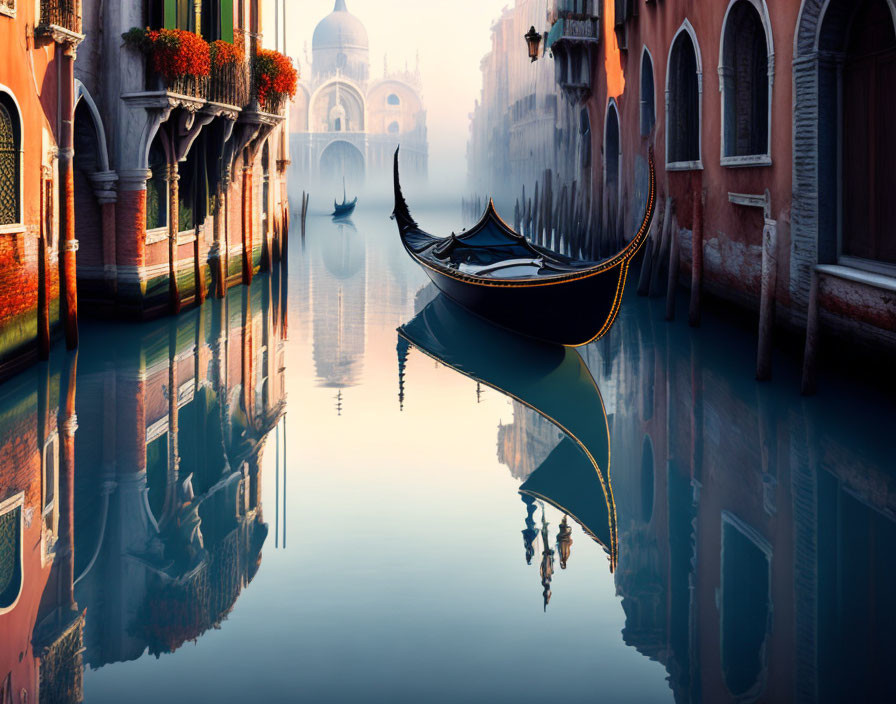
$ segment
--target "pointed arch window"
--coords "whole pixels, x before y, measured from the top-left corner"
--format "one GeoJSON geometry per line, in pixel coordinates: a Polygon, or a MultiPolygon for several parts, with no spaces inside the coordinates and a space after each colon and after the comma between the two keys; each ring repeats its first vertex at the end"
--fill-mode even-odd
{"type": "Polygon", "coordinates": [[[702,66],[693,28],[686,22],[676,36],[669,54],[667,77],[666,143],[667,170],[687,170],[702,169],[701,152],[701,140],[702,66]]]}
{"type": "Polygon", "coordinates": [[[12,100],[6,94],[0,94],[0,227],[4,226],[15,225],[21,222],[21,198],[22,178],[21,173],[22,141],[18,110],[12,100]]]}
{"type": "Polygon", "coordinates": [[[22,576],[22,512],[24,495],[20,494],[10,499],[0,503],[0,614],[14,607],[20,595],[23,581],[22,576]]]}
{"type": "Polygon", "coordinates": [[[722,164],[728,166],[767,165],[771,163],[770,151],[771,98],[773,59],[770,33],[763,3],[759,0],[733,0],[726,14],[722,37],[719,67],[723,119],[722,144],[722,164]]]}
{"type": "Polygon", "coordinates": [[[640,85],[640,132],[642,136],[648,136],[654,128],[656,119],[654,71],[651,55],[645,47],[642,54],[640,85]]]}

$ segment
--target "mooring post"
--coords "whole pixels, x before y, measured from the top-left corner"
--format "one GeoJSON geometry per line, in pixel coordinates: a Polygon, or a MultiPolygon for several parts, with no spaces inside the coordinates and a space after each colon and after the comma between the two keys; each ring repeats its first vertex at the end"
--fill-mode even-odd
{"type": "Polygon", "coordinates": [[[671,241],[667,282],[666,299],[666,311],[665,320],[672,321],[675,317],[676,290],[679,272],[680,242],[679,234],[676,229],[670,228],[670,235],[671,241]]]}
{"type": "Polygon", "coordinates": [[[662,232],[657,244],[658,246],[657,251],[652,263],[652,267],[649,291],[649,297],[659,297],[662,293],[662,278],[669,255],[669,245],[673,230],[673,214],[672,210],[674,202],[672,198],[668,197],[666,201],[662,232]]]}
{"type": "Polygon", "coordinates": [[[757,380],[768,380],[772,373],[772,357],[773,335],[775,316],[777,273],[777,227],[776,222],[768,217],[769,213],[767,208],[763,233],[759,335],[757,358],[757,380]]]}
{"type": "Polygon", "coordinates": [[[689,326],[696,327],[700,325],[701,311],[701,302],[703,267],[703,245],[704,241],[703,222],[705,193],[702,188],[702,184],[696,176],[694,179],[699,187],[692,189],[693,197],[693,241],[691,294],[689,312],[689,326]]]}
{"type": "Polygon", "coordinates": [[[811,282],[807,317],[806,336],[801,387],[801,393],[806,396],[815,394],[817,389],[817,363],[819,328],[818,298],[819,294],[819,277],[817,272],[813,270],[811,282]]]}

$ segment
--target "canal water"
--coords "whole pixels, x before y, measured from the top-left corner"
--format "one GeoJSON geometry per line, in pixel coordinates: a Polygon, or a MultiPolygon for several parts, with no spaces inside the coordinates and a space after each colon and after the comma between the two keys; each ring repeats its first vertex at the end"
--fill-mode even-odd
{"type": "MultiPolygon", "coordinates": [[[[801,399],[794,369],[782,362],[772,385],[752,381],[754,342],[749,333],[710,313],[699,330],[663,320],[664,306],[629,293],[609,337],[578,350],[550,349],[493,329],[438,297],[401,249],[386,203],[365,202],[347,222],[312,213],[304,241],[294,221],[288,267],[178,318],[139,326],[85,324],[78,362],[33,371],[0,389],[0,436],[6,442],[36,427],[40,472],[35,485],[22,486],[23,595],[35,615],[18,633],[0,632],[0,668],[21,668],[30,643],[44,694],[82,689],[86,702],[608,701],[612,702],[893,700],[896,484],[892,409],[883,398],[836,379],[826,380],[819,398],[801,399]]],[[[460,208],[435,206],[415,213],[424,229],[439,233],[459,229],[460,208]]]]}

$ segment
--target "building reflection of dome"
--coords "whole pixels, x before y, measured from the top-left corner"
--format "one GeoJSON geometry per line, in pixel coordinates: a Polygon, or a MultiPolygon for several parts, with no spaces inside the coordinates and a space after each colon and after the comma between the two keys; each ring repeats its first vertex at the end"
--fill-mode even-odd
{"type": "Polygon", "coordinates": [[[335,232],[330,233],[323,242],[322,251],[323,262],[328,272],[336,279],[347,280],[357,275],[364,265],[366,258],[365,244],[358,234],[357,230],[351,221],[345,220],[334,223],[335,232]]]}
{"type": "Polygon", "coordinates": [[[349,47],[366,49],[370,46],[366,29],[361,21],[347,10],[345,0],[336,0],[333,12],[320,21],[314,30],[312,44],[312,50],[349,47]]]}

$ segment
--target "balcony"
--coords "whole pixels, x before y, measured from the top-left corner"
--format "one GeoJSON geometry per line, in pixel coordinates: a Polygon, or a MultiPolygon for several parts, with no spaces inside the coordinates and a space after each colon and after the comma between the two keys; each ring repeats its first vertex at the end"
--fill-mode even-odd
{"type": "Polygon", "coordinates": [[[555,61],[555,74],[557,83],[568,99],[574,103],[582,103],[591,96],[592,73],[596,51],[601,38],[600,0],[557,0],[548,16],[552,23],[545,47],[551,51],[555,61]]]}
{"type": "Polygon", "coordinates": [[[72,43],[77,44],[82,39],[81,0],[40,0],[40,20],[34,32],[39,36],[46,37],[60,43],[72,43]]]}

